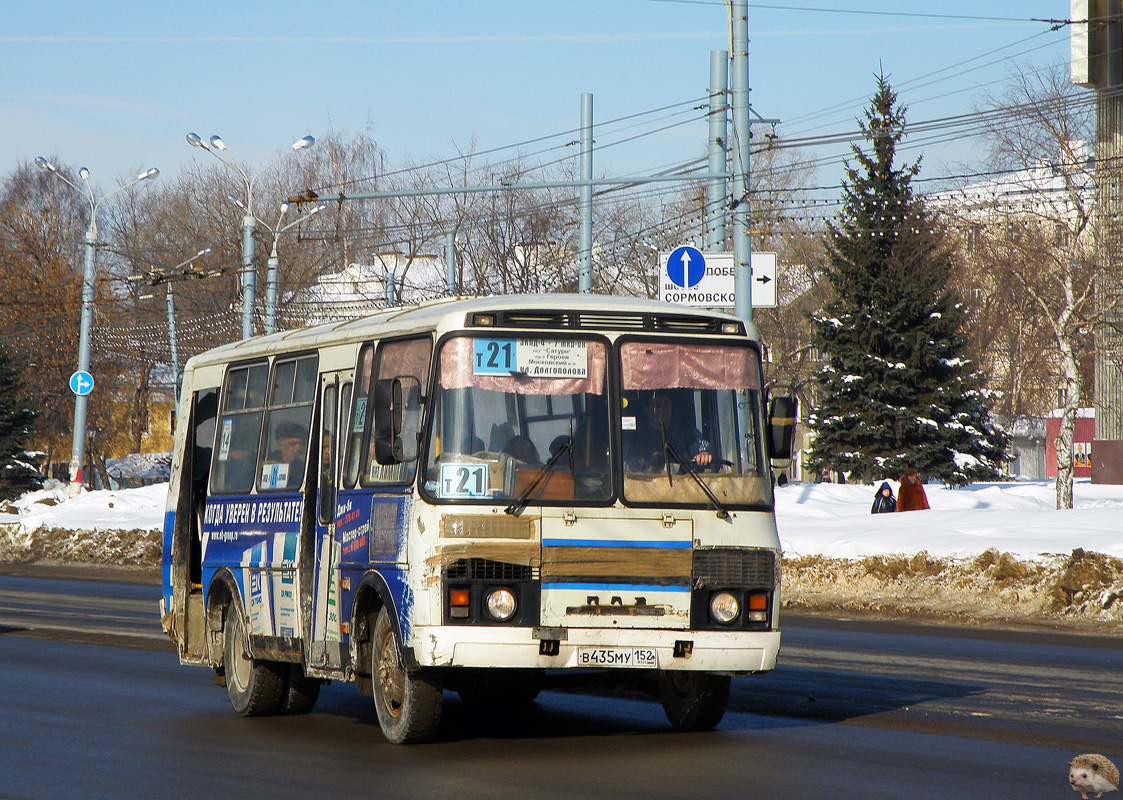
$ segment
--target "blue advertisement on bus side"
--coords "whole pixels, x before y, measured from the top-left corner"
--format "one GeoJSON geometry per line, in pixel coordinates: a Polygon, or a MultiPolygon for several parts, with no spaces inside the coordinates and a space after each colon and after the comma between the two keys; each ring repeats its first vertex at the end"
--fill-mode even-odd
{"type": "Polygon", "coordinates": [[[213,575],[215,570],[222,567],[229,568],[238,583],[251,634],[294,638],[300,635],[299,605],[296,582],[296,568],[303,499],[298,493],[263,497],[209,498],[205,508],[202,532],[202,560],[205,574],[213,575]]]}

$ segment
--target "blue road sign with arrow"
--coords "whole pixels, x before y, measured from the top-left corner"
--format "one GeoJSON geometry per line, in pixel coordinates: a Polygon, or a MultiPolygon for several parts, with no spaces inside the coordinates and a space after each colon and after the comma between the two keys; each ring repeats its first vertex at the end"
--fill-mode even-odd
{"type": "Polygon", "coordinates": [[[696,248],[689,246],[680,246],[671,253],[667,260],[667,273],[670,280],[676,285],[682,288],[692,288],[702,281],[706,274],[706,263],[703,254],[696,248]]]}
{"type": "Polygon", "coordinates": [[[73,393],[78,396],[85,396],[89,395],[94,387],[94,380],[91,374],[86,371],[79,370],[75,372],[70,376],[69,383],[70,388],[73,393]]]}

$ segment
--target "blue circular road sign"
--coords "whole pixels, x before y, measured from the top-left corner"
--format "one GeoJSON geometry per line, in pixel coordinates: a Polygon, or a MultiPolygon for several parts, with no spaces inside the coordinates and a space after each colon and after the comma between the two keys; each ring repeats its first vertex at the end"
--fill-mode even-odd
{"type": "Polygon", "coordinates": [[[89,372],[80,370],[75,372],[70,376],[69,383],[70,388],[73,393],[78,396],[88,396],[94,387],[94,380],[92,376],[89,372]]]}
{"type": "Polygon", "coordinates": [[[704,256],[698,249],[690,246],[681,246],[673,251],[667,259],[666,269],[668,277],[674,284],[682,288],[690,288],[697,285],[705,277],[706,268],[704,256]]]}

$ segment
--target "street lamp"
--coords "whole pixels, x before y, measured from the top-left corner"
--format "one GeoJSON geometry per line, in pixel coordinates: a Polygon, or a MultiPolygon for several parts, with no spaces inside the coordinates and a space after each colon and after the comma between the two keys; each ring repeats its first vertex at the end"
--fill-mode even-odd
{"type": "Polygon", "coordinates": [[[257,219],[254,213],[254,183],[263,174],[291,153],[311,146],[316,140],[311,136],[305,136],[293,143],[288,150],[251,176],[230,156],[223,140],[215,134],[206,142],[197,134],[192,132],[185,136],[190,145],[207,151],[241,178],[246,195],[246,202],[244,206],[242,252],[242,338],[247,339],[254,335],[252,310],[256,287],[256,275],[253,264],[255,248],[254,236],[257,219]]]}
{"type": "MultiPolygon", "coordinates": [[[[276,331],[276,314],[278,294],[278,276],[279,270],[278,243],[280,234],[327,208],[327,204],[319,204],[307,213],[283,226],[282,221],[290,206],[289,202],[282,202],[277,222],[273,227],[262,221],[261,222],[273,235],[271,253],[267,263],[266,299],[265,312],[265,332],[270,335],[276,331]]],[[[237,197],[229,194],[228,198],[239,207],[246,208],[237,197]]]]}
{"type": "MultiPolygon", "coordinates": [[[[47,170],[80,193],[90,205],[90,220],[85,236],[82,299],[79,338],[78,373],[88,373],[90,362],[90,335],[92,327],[94,306],[97,234],[97,214],[102,202],[117,193],[133,186],[143,180],[158,177],[159,169],[152,168],[140,174],[133,180],[96,199],[90,180],[90,171],[83,166],[78,172],[85,185],[84,189],[72,182],[44,157],[39,156],[34,159],[37,166],[47,170]]],[[[76,393],[70,475],[69,496],[74,497],[79,493],[83,482],[82,467],[84,456],[88,399],[87,393],[76,393]]]]}

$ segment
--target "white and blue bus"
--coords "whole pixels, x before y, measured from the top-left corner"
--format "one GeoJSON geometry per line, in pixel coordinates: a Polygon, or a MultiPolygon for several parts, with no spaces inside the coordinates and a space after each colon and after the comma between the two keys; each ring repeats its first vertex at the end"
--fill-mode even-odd
{"type": "Polygon", "coordinates": [[[657,689],[670,722],[679,729],[713,728],[725,713],[730,676],[772,670],[779,649],[780,549],[774,518],[769,458],[790,443],[791,411],[776,410],[766,426],[759,342],[753,327],[730,315],[626,298],[562,294],[445,300],[225,345],[190,359],[185,370],[164,534],[162,620],[182,663],[211,667],[241,716],[309,712],[324,680],[354,681],[362,694],[373,694],[381,729],[392,743],[424,741],[436,733],[446,689],[469,703],[526,704],[553,681],[637,682],[657,689]]]}

